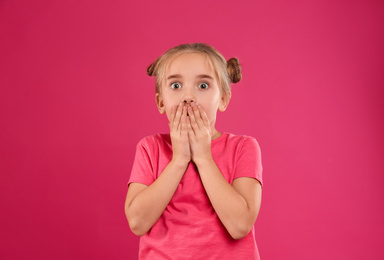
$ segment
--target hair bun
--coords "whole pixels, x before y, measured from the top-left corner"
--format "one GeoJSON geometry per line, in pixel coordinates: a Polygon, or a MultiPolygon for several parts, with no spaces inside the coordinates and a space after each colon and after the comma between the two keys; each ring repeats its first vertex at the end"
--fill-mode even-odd
{"type": "Polygon", "coordinates": [[[241,70],[241,66],[238,59],[236,58],[232,58],[227,61],[227,70],[229,78],[231,82],[232,83],[236,83],[240,81],[242,77],[241,70]]]}
{"type": "Polygon", "coordinates": [[[157,58],[156,61],[155,61],[150,65],[148,66],[147,70],[147,74],[150,76],[157,76],[157,65],[160,58],[157,58]]]}

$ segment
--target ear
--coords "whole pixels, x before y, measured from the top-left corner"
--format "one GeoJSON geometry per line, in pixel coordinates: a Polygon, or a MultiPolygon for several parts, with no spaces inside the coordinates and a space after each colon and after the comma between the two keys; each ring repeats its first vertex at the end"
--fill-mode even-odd
{"type": "Polygon", "coordinates": [[[162,96],[160,93],[156,93],[155,98],[156,104],[158,109],[161,114],[164,114],[165,112],[165,108],[162,96]]]}
{"type": "Polygon", "coordinates": [[[228,91],[224,93],[223,92],[219,106],[219,110],[220,112],[224,112],[228,106],[231,98],[231,93],[232,92],[228,91]]]}

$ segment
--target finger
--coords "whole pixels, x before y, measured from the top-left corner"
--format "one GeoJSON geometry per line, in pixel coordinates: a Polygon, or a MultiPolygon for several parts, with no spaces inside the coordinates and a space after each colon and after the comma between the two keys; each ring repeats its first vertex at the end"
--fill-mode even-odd
{"type": "MultiPolygon", "coordinates": [[[[188,116],[187,117],[187,128],[189,136],[191,137],[195,135],[195,133],[191,125],[191,120],[190,116],[188,116]]],[[[189,115],[190,115],[191,112],[188,112],[189,115]]]]}
{"type": "Polygon", "coordinates": [[[175,105],[173,105],[171,109],[170,120],[170,122],[173,122],[176,115],[177,106],[175,105]]]}
{"type": "Polygon", "coordinates": [[[187,130],[187,107],[184,106],[183,108],[181,120],[181,130],[183,131],[187,130]]]}
{"type": "Polygon", "coordinates": [[[204,127],[208,129],[211,136],[213,135],[213,130],[212,130],[210,122],[207,114],[203,109],[203,108],[199,106],[200,113],[202,117],[202,122],[203,120],[204,127]]]}
{"type": "Polygon", "coordinates": [[[191,124],[192,129],[195,131],[200,129],[196,119],[196,117],[192,107],[188,107],[188,112],[191,124]]]}
{"type": "Polygon", "coordinates": [[[204,126],[209,127],[210,127],[210,124],[209,119],[206,113],[201,106],[197,106],[199,107],[199,111],[203,122],[204,126]]]}
{"type": "Polygon", "coordinates": [[[172,123],[174,128],[177,130],[179,130],[181,121],[181,118],[183,110],[183,105],[181,102],[177,108],[175,117],[172,123]]]}
{"type": "Polygon", "coordinates": [[[171,131],[173,127],[173,125],[174,119],[176,115],[176,112],[177,106],[174,105],[173,107],[172,105],[171,112],[168,125],[170,129],[171,131]]]}
{"type": "Polygon", "coordinates": [[[196,122],[201,130],[204,126],[204,122],[203,124],[201,113],[200,115],[200,105],[197,105],[194,103],[191,104],[193,110],[196,122]]]}

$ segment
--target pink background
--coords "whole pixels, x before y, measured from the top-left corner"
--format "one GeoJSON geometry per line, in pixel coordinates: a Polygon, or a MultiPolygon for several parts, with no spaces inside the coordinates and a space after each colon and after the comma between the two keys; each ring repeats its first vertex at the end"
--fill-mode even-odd
{"type": "Polygon", "coordinates": [[[383,106],[384,90],[384,5],[382,1],[201,1],[102,1],[21,1],[1,0],[0,5],[0,173],[0,259],[136,259],[139,239],[130,232],[123,210],[127,182],[132,164],[136,143],[145,135],[168,131],[166,117],[158,114],[154,100],[154,80],[146,76],[146,67],[165,50],[181,43],[202,41],[212,44],[228,58],[236,55],[243,65],[243,80],[233,87],[233,98],[227,112],[219,115],[218,130],[256,136],[262,149],[265,181],[262,206],[256,225],[258,245],[262,259],[384,259],[384,205],[383,200],[384,134],[383,106]]]}

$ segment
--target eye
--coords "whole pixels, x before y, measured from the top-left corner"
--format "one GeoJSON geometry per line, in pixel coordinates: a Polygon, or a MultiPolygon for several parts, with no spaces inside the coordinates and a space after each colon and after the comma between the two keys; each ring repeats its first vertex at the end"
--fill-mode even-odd
{"type": "Polygon", "coordinates": [[[209,85],[207,83],[203,82],[204,83],[200,83],[198,87],[201,89],[208,89],[209,87],[209,85]]]}
{"type": "Polygon", "coordinates": [[[181,87],[180,83],[176,82],[174,82],[171,84],[171,88],[177,90],[175,89],[180,89],[181,87]]]}

